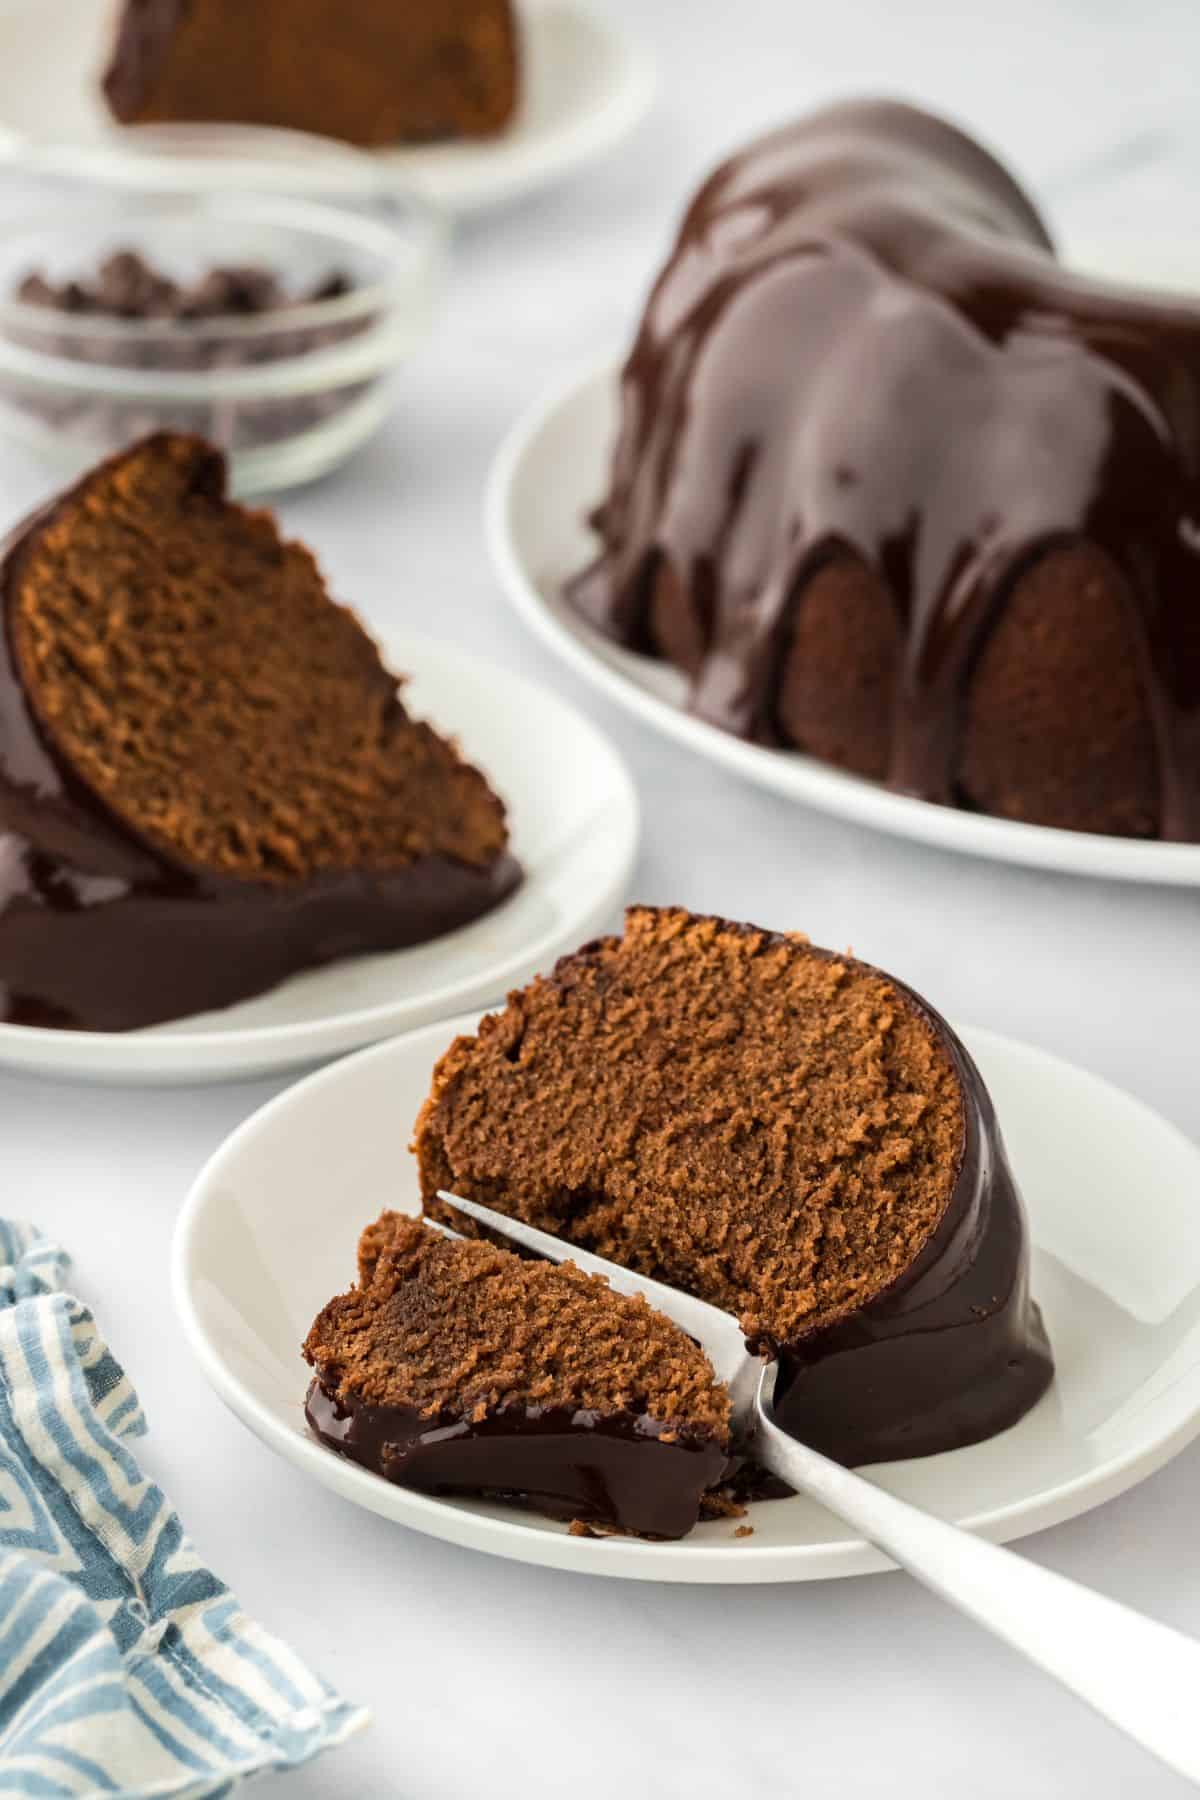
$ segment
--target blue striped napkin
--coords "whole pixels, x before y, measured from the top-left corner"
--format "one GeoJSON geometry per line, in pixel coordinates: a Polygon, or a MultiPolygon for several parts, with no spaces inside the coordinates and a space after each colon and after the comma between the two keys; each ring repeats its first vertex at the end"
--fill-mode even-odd
{"type": "Polygon", "coordinates": [[[67,1254],[30,1227],[0,1220],[0,1795],[214,1800],[254,1773],[294,1767],[344,1740],[367,1719],[241,1611],[231,1591],[202,1564],[161,1490],[143,1476],[125,1441],[147,1429],[137,1396],[100,1336],[89,1310],[64,1290],[67,1254]]]}

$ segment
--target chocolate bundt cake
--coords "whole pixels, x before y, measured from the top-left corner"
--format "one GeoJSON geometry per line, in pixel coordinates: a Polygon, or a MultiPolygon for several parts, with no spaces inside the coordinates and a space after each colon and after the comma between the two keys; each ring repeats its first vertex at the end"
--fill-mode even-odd
{"type": "Polygon", "coordinates": [[[967,1052],[942,1019],[911,992],[879,971],[789,937],[674,910],[632,908],[623,937],[604,939],[561,961],[444,1054],[416,1126],[415,1145],[426,1211],[451,1219],[435,1198],[440,1187],[476,1200],[690,1292],[738,1316],[749,1339],[781,1354],[776,1410],[785,1429],[847,1463],[929,1454],[975,1441],[1014,1423],[1042,1394],[1052,1374],[1048,1345],[1029,1291],[1025,1216],[985,1087],[967,1052]]]}
{"type": "Polygon", "coordinates": [[[624,1297],[572,1266],[529,1261],[484,1242],[448,1239],[416,1219],[387,1212],[362,1235],[358,1286],[327,1304],[314,1323],[303,1349],[315,1372],[306,1407],[309,1424],[323,1442],[401,1485],[441,1494],[484,1494],[522,1501],[549,1515],[659,1537],[680,1537],[697,1522],[704,1493],[722,1480],[730,1444],[730,1400],[700,1350],[678,1327],[639,1298],[624,1297]]]}
{"type": "Polygon", "coordinates": [[[228,1004],[270,987],[298,969],[358,952],[395,948],[439,935],[496,906],[518,882],[501,802],[451,743],[404,711],[396,682],[352,613],[331,601],[310,551],[280,538],[272,517],[228,502],[223,457],[198,439],[158,434],[104,464],[17,531],[0,555],[0,1019],[21,1023],[120,1030],[228,1004]]]}
{"type": "Polygon", "coordinates": [[[897,103],[844,104],[759,140],[721,166],[697,193],[648,304],[622,379],[620,427],[608,493],[596,517],[602,552],[571,592],[587,619],[621,644],[678,665],[703,719],[762,744],[796,748],[914,796],[1045,825],[1134,836],[1200,841],[1200,305],[1129,291],[1063,271],[1033,205],[987,152],[944,122],[897,103]]]}
{"type": "Polygon", "coordinates": [[[268,0],[125,0],[103,89],[112,112],[122,123],[224,121],[298,129],[371,147],[410,141],[486,136],[500,131],[514,114],[518,90],[518,43],[512,0],[268,0]]]}

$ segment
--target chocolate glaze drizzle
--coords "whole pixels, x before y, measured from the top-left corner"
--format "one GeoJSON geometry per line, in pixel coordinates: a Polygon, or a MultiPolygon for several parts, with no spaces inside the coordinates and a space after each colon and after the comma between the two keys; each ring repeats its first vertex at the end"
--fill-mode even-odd
{"type": "Polygon", "coordinates": [[[8,593],[15,558],[50,513],[44,509],[0,546],[0,1020],[35,1026],[121,1031],[226,1006],[271,988],[298,971],[353,954],[401,948],[451,931],[498,905],[520,882],[520,866],[507,853],[481,869],[441,856],[426,856],[388,873],[345,870],[278,887],[206,872],[169,860],[115,818],[54,750],[35,721],[15,670],[8,623],[8,593]]]}
{"type": "Polygon", "coordinates": [[[694,709],[724,729],[765,742],[779,742],[773,702],[779,652],[804,583],[831,555],[850,549],[882,577],[904,631],[887,781],[898,790],[953,804],[962,711],[972,667],[1013,583],[1047,550],[1083,540],[1099,546],[1122,572],[1158,764],[1160,836],[1200,840],[1200,306],[1085,279],[1057,266],[1039,216],[1009,176],[978,146],[944,122],[895,103],[844,104],[760,140],[716,170],[689,207],[672,255],[653,290],[621,383],[621,421],[608,496],[594,519],[603,550],[571,592],[587,619],[629,647],[656,653],[648,617],[655,581],[665,569],[689,615],[694,709]]]}
{"type": "Polygon", "coordinates": [[[400,1485],[435,1494],[480,1494],[524,1504],[553,1518],[591,1521],[649,1537],[680,1538],[696,1523],[703,1493],[721,1482],[729,1463],[725,1450],[711,1438],[663,1437],[664,1427],[644,1415],[544,1408],[510,1408],[479,1421],[426,1418],[411,1408],[341,1404],[316,1378],[310,1386],[305,1411],[310,1428],[323,1443],[400,1485]]]}

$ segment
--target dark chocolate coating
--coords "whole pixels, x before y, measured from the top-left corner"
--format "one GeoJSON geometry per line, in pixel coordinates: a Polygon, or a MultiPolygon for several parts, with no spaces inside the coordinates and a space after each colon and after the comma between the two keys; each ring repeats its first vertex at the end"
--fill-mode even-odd
{"type": "MultiPolygon", "coordinates": [[[[1109,559],[1114,574],[1103,603],[1119,609],[1138,676],[1153,764],[1149,794],[1130,793],[1108,818],[1087,771],[1088,733],[1125,730],[1084,708],[1078,722],[1081,799],[1029,797],[1003,771],[1003,721],[996,755],[971,754],[988,771],[989,809],[1058,823],[1200,840],[1200,306],[1072,275],[1057,265],[1037,213],[1009,176],[978,146],[942,121],[895,103],[844,104],[759,140],[717,170],[690,205],[672,254],[652,293],[622,381],[621,422],[608,494],[596,517],[602,555],[571,591],[587,619],[629,647],[668,656],[690,675],[694,709],[715,725],[765,743],[789,742],[804,680],[786,663],[808,587],[845,559],[882,593],[882,615],[816,685],[847,684],[850,720],[831,721],[821,693],[817,751],[909,793],[947,804],[972,803],[961,776],[972,676],[1018,582],[1045,555],[1072,545],[1109,559]],[[872,715],[845,754],[855,704],[872,715]]],[[[876,605],[862,590],[837,596],[833,607],[876,605]]],[[[1036,630],[1028,639],[1035,672],[1040,652],[1036,630]]],[[[1011,732],[1037,730],[1014,713],[1011,732]]]]}
{"type": "Polygon", "coordinates": [[[908,1272],[859,1311],[782,1348],[774,1417],[791,1434],[847,1466],[940,1453],[985,1439],[1017,1422],[1045,1392],[1054,1374],[1051,1353],[1039,1310],[1030,1295],[1028,1234],[1025,1213],[988,1092],[974,1061],[943,1018],[899,982],[896,987],[925,1017],[946,1048],[963,1087],[964,1139],[955,1183],[944,1217],[908,1272]]]}
{"type": "Polygon", "coordinates": [[[711,1438],[680,1435],[664,1442],[663,1427],[644,1415],[539,1408],[509,1409],[478,1422],[430,1419],[404,1407],[341,1406],[316,1379],[310,1386],[305,1411],[310,1428],[322,1442],[397,1484],[433,1494],[483,1495],[518,1502],[557,1519],[588,1521],[655,1538],[680,1538],[696,1523],[703,1493],[721,1482],[729,1463],[725,1450],[711,1438]]]}
{"type": "MultiPolygon", "coordinates": [[[[9,580],[20,549],[55,510],[52,506],[25,523],[0,548],[0,1020],[36,1026],[123,1031],[230,1005],[273,987],[301,970],[354,954],[397,949],[443,935],[494,908],[520,883],[520,866],[506,853],[483,868],[431,855],[389,872],[346,870],[274,886],[193,869],[158,852],[112,815],[55,751],[33,716],[15,669],[8,625],[9,580]]],[[[223,481],[223,460],[214,456],[214,480],[223,481]]]]}

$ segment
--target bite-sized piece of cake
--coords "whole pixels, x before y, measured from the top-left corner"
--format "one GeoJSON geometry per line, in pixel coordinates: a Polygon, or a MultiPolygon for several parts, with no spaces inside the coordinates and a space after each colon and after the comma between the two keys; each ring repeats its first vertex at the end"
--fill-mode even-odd
{"type": "Polygon", "coordinates": [[[782,1352],[776,1411],[785,1429],[848,1463],[937,1452],[985,1437],[1015,1422],[1043,1392],[1052,1374],[1048,1345],[1028,1288],[1028,1248],[1023,1210],[984,1085],[967,1052],[942,1019],[907,988],[875,969],[786,936],[672,909],[631,908],[623,937],[603,939],[564,959],[442,1056],[414,1135],[426,1208],[437,1216],[439,1187],[476,1200],[689,1292],[738,1316],[749,1338],[782,1352]]]}
{"type": "Polygon", "coordinates": [[[110,460],[17,531],[0,557],[0,1018],[33,1024],[122,1029],[225,1005],[272,986],[294,971],[352,953],[401,947],[446,932],[495,906],[517,883],[502,803],[451,742],[405,712],[394,677],[351,612],[331,601],[310,551],[280,537],[272,516],[227,501],[223,457],[198,439],[158,434],[110,460]]]}
{"type": "Polygon", "coordinates": [[[622,379],[621,420],[607,494],[596,516],[602,553],[571,593],[587,619],[621,644],[673,662],[688,677],[692,707],[712,724],[768,745],[796,748],[907,793],[1020,821],[1120,835],[1200,840],[1200,542],[1193,523],[1200,514],[1200,302],[1142,293],[1062,270],[1034,206],[991,155],[947,123],[902,104],[843,103],[755,141],[718,168],[695,196],[649,300],[622,379]]]}
{"type": "Polygon", "coordinates": [[[517,29],[511,0],[202,0],[124,0],[104,91],[112,112],[121,123],[230,121],[302,130],[366,146],[495,134],[509,122],[517,103],[519,72],[517,29]]]}
{"type": "Polygon", "coordinates": [[[388,1212],[362,1234],[358,1286],[328,1304],[316,1318],[303,1353],[316,1372],[306,1404],[309,1423],[321,1440],[398,1484],[440,1494],[481,1494],[517,1500],[549,1515],[665,1538],[680,1537],[696,1523],[705,1492],[722,1481],[730,1447],[730,1398],[693,1340],[639,1297],[625,1297],[573,1266],[526,1260],[484,1241],[451,1240],[416,1219],[388,1212]]]}

